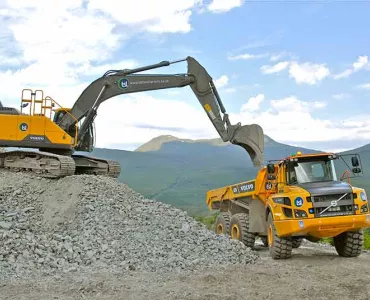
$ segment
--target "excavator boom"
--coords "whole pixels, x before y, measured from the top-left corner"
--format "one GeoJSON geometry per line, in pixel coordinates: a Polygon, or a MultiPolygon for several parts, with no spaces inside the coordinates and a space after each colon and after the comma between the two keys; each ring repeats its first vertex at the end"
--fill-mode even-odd
{"type": "Polygon", "coordinates": [[[132,93],[180,87],[190,86],[223,141],[238,145],[242,147],[247,151],[256,167],[263,166],[264,137],[262,128],[256,124],[240,126],[241,124],[232,125],[211,77],[202,65],[190,56],[185,59],[172,62],[165,61],[152,65],[134,69],[116,70],[107,71],[104,75],[93,82],[84,90],[73,106],[69,114],[65,114],[59,123],[59,126],[68,132],[73,132],[76,122],[84,118],[79,131],[78,140],[82,141],[88,129],[94,120],[97,114],[97,110],[100,104],[109,99],[118,95],[132,93]],[[188,72],[184,74],[136,74],[143,71],[149,70],[171,65],[183,61],[187,61],[188,67],[188,72]]]}

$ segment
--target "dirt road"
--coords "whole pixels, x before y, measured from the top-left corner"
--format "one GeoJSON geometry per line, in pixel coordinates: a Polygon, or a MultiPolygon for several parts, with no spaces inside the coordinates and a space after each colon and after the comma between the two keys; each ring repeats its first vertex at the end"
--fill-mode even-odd
{"type": "Polygon", "coordinates": [[[164,278],[155,274],[139,273],[134,271],[124,274],[114,274],[107,270],[103,273],[95,274],[69,274],[64,277],[56,278],[49,278],[36,282],[20,280],[0,283],[0,299],[26,299],[30,300],[43,299],[109,299],[113,300],[120,299],[143,299],[148,300],[163,299],[203,299],[207,300],[266,299],[313,299],[317,300],[326,299],[344,300],[349,299],[370,299],[370,252],[366,252],[357,258],[339,258],[332,247],[326,247],[306,242],[300,249],[295,249],[292,259],[281,261],[273,261],[270,257],[266,248],[259,247],[257,250],[261,257],[260,261],[253,265],[228,267],[223,269],[214,269],[200,270],[191,274],[167,274],[164,278]]]}

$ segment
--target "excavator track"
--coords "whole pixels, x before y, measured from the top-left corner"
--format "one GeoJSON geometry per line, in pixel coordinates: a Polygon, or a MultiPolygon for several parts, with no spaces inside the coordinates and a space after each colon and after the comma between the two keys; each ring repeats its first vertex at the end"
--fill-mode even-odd
{"type": "Polygon", "coordinates": [[[75,163],[73,159],[69,156],[59,155],[47,152],[37,151],[15,150],[16,151],[11,151],[0,153],[0,168],[9,169],[7,170],[15,171],[30,172],[38,176],[46,178],[58,178],[73,175],[75,172],[75,163]]]}
{"type": "Polygon", "coordinates": [[[118,178],[121,172],[121,166],[117,161],[104,159],[96,157],[81,155],[72,155],[76,165],[76,174],[90,174],[101,175],[116,178],[118,178]]]}

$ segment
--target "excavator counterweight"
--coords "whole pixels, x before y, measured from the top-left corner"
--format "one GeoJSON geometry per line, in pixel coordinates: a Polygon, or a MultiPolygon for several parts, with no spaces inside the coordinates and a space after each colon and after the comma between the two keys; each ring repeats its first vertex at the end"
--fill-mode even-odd
{"type": "Polygon", "coordinates": [[[102,174],[115,177],[119,176],[120,168],[116,162],[80,155],[73,155],[74,151],[92,152],[95,142],[95,131],[94,122],[99,106],[105,101],[115,96],[132,93],[190,86],[223,141],[241,146],[247,151],[256,167],[261,167],[263,163],[264,139],[262,128],[256,124],[242,126],[241,123],[231,124],[218,92],[211,77],[203,66],[193,57],[174,61],[163,61],[159,63],[134,69],[110,70],[87,86],[73,105],[71,109],[62,108],[57,102],[50,97],[44,97],[41,90],[41,98],[37,97],[40,91],[30,91],[30,96],[26,96],[22,93],[21,111],[13,110],[10,116],[8,107],[0,107],[0,146],[30,148],[38,148],[41,152],[27,151],[12,151],[0,154],[0,167],[6,167],[12,169],[30,169],[35,172],[48,174],[47,177],[58,177],[66,175],[66,171],[62,171],[64,161],[68,160],[68,174],[72,172],[102,174]],[[160,68],[184,61],[188,63],[188,73],[178,74],[143,74],[139,72],[160,68]],[[27,106],[29,110],[28,115],[22,112],[27,106]],[[54,113],[54,118],[50,119],[52,109],[54,113]],[[36,111],[38,104],[41,109],[36,111]],[[53,109],[57,105],[60,109],[53,109]]]}

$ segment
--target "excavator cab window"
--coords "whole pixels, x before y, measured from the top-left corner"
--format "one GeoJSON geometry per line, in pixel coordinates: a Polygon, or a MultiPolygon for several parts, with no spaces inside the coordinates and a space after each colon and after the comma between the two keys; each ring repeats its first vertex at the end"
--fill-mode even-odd
{"type": "Polygon", "coordinates": [[[54,123],[59,123],[63,117],[66,113],[65,111],[61,110],[60,111],[56,111],[54,117],[54,123]]]}

